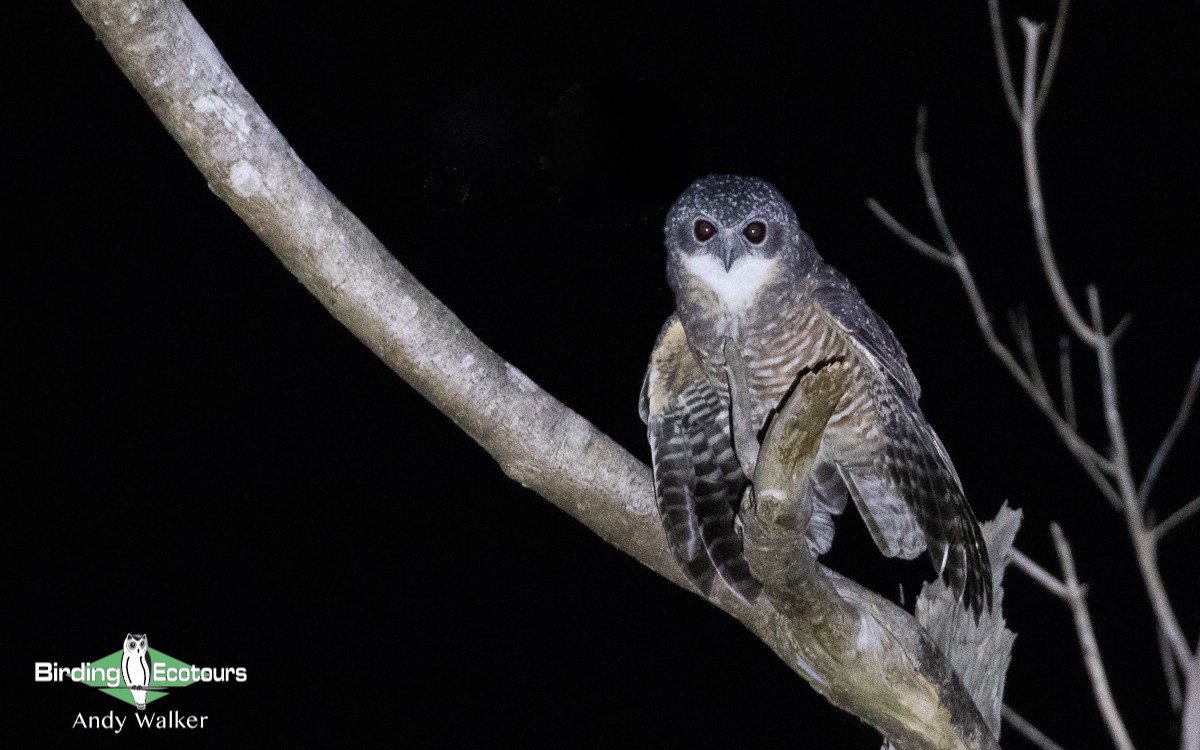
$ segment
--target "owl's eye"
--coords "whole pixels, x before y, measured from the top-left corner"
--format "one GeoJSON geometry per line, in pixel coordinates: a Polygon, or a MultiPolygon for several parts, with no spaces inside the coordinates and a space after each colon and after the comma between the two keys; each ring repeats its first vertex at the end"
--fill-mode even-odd
{"type": "Polygon", "coordinates": [[[717,232],[717,228],[710,222],[701,218],[694,224],[694,234],[697,240],[701,242],[705,242],[712,238],[717,232]]]}
{"type": "Polygon", "coordinates": [[[743,230],[743,235],[753,244],[759,244],[765,239],[766,227],[764,223],[760,221],[755,221],[746,225],[743,230]]]}

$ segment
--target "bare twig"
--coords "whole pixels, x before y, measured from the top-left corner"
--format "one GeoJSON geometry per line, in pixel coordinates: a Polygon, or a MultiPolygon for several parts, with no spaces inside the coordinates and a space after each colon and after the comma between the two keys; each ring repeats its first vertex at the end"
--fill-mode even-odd
{"type": "Polygon", "coordinates": [[[1061,47],[1069,5],[1069,0],[1060,0],[1057,16],[1052,34],[1051,40],[1037,93],[1036,109],[1034,114],[1035,118],[1040,118],[1046,103],[1053,79],[1061,47]]]}
{"type": "Polygon", "coordinates": [[[1062,411],[1064,419],[1074,431],[1078,429],[1070,347],[1070,338],[1062,335],[1059,340],[1059,353],[1060,377],[1063,407],[1062,411]]]}
{"type": "Polygon", "coordinates": [[[1155,541],[1160,541],[1169,533],[1197,513],[1200,509],[1200,496],[1197,496],[1180,508],[1171,514],[1155,527],[1154,532],[1155,541]]]}
{"type": "MultiPolygon", "coordinates": [[[[945,251],[938,250],[901,227],[900,237],[924,254],[954,269],[958,275],[986,343],[1053,425],[1060,437],[1095,483],[1115,507],[1119,507],[1119,497],[1103,473],[1112,469],[1111,462],[1088,444],[1059,414],[1047,390],[1041,386],[1023,369],[1010,350],[998,337],[965,256],[960,250],[945,218],[932,174],[931,160],[925,148],[926,110],[922,106],[918,111],[914,151],[915,162],[927,205],[943,239],[945,251]]],[[[868,199],[868,207],[890,227],[901,225],[873,199],[868,199]]]]}
{"type": "Polygon", "coordinates": [[[959,250],[941,212],[940,203],[932,176],[931,163],[927,153],[922,150],[924,118],[923,111],[918,116],[916,163],[928,206],[949,240],[946,251],[937,249],[908,230],[873,198],[867,200],[868,208],[901,239],[922,254],[955,271],[966,294],[980,332],[986,344],[1052,425],[1062,442],[1072,453],[1081,467],[1114,508],[1120,508],[1120,497],[1104,473],[1112,469],[1111,461],[1095,450],[1060,414],[1047,390],[1039,387],[1023,368],[1010,349],[999,339],[966,258],[959,250]]]}
{"type": "Polygon", "coordinates": [[[1036,349],[1031,326],[1026,309],[1008,310],[1009,325],[1025,363],[1025,370],[1029,375],[1031,380],[1039,390],[1047,390],[1036,355],[1036,349]]]}
{"type": "MultiPolygon", "coordinates": [[[[1001,80],[1001,84],[1011,116],[1019,126],[1021,122],[1023,106],[1019,101],[1015,88],[1006,43],[1004,39],[1001,13],[998,0],[989,0],[988,5],[990,26],[994,51],[1001,80]]],[[[1061,48],[1069,4],[1069,0],[1060,0],[1058,11],[1049,48],[1039,84],[1036,88],[1036,102],[1032,111],[1034,120],[1040,118],[1049,94],[1061,48]]]]}
{"type": "MultiPolygon", "coordinates": [[[[1116,483],[1126,509],[1138,505],[1136,498],[1137,491],[1133,481],[1128,449],[1119,402],[1112,338],[1105,335],[1098,288],[1090,284],[1086,289],[1093,339],[1089,344],[1095,352],[1099,367],[1103,413],[1110,442],[1110,449],[1116,483]]],[[[1060,307],[1064,304],[1060,299],[1060,307]]]]}
{"type": "Polygon", "coordinates": [[[932,246],[914,234],[900,223],[873,198],[868,198],[867,205],[870,211],[888,228],[901,239],[926,257],[950,268],[956,268],[955,259],[944,252],[932,246]]]}
{"type": "Polygon", "coordinates": [[[1026,180],[1027,202],[1033,224],[1036,243],[1045,276],[1061,312],[1076,336],[1090,345],[1097,343],[1098,335],[1090,329],[1069,295],[1059,269],[1051,243],[1042,190],[1035,134],[1035,85],[1037,69],[1037,43],[1045,27],[1022,17],[1020,24],[1025,36],[1026,49],[1020,124],[1022,154],[1026,180]]]}
{"type": "Polygon", "coordinates": [[[922,105],[918,110],[916,133],[914,141],[914,156],[923,190],[930,213],[941,236],[947,253],[957,261],[963,258],[944,215],[932,177],[930,158],[925,146],[925,137],[927,122],[927,109],[922,105]]]}
{"type": "Polygon", "coordinates": [[[1023,717],[1006,704],[1002,709],[1002,717],[1012,728],[1042,750],[1064,750],[1061,745],[1053,741],[1023,717]]]}
{"type": "Polygon", "coordinates": [[[1161,630],[1156,629],[1156,640],[1158,644],[1162,666],[1167,686],[1168,696],[1173,710],[1177,712],[1182,709],[1183,696],[1180,684],[1179,671],[1161,630]]]}
{"type": "MultiPolygon", "coordinates": [[[[1195,367],[1177,416],[1150,464],[1140,487],[1134,481],[1126,432],[1120,410],[1114,352],[1116,342],[1129,326],[1128,315],[1110,332],[1105,331],[1097,289],[1087,288],[1087,318],[1069,294],[1051,241],[1037,153],[1036,125],[1045,105],[1060,51],[1069,1],[1061,0],[1047,58],[1038,83],[1038,44],[1045,27],[1022,17],[1019,23],[1025,39],[1024,67],[1019,98],[1005,44],[998,0],[989,0],[988,4],[994,50],[1008,109],[1019,127],[1027,203],[1042,270],[1059,311],[1072,334],[1093,351],[1098,363],[1103,417],[1110,455],[1102,456],[1078,432],[1069,338],[1060,340],[1059,363],[1063,405],[1060,413],[1041,378],[1027,321],[1014,317],[1013,329],[1024,366],[996,335],[974,279],[946,224],[932,182],[929,159],[923,148],[924,116],[919,119],[916,163],[926,200],[947,248],[944,252],[929,245],[903,227],[873,200],[869,208],[900,238],[929,257],[955,269],[966,292],[984,341],[1047,419],[1100,492],[1124,518],[1167,659],[1168,678],[1182,672],[1187,696],[1200,691],[1190,650],[1164,586],[1157,560],[1157,542],[1198,510],[1200,498],[1185,505],[1152,530],[1146,523],[1146,500],[1163,465],[1189,415],[1200,388],[1200,361],[1195,367]]],[[[1089,619],[1083,619],[1079,631],[1096,697],[1119,745],[1129,737],[1112,720],[1111,694],[1099,663],[1089,619]]],[[[1078,625],[1087,614],[1077,580],[1066,598],[1063,584],[1020,553],[1013,556],[1018,566],[1051,592],[1072,602],[1078,625]]],[[[1188,699],[1183,700],[1183,722],[1200,720],[1189,714],[1188,699]]],[[[1064,539],[1059,552],[1070,554],[1064,539]]]]}
{"type": "Polygon", "coordinates": [[[1104,418],[1110,440],[1116,485],[1122,499],[1122,508],[1128,532],[1134,547],[1135,555],[1158,625],[1181,669],[1186,669],[1190,658],[1188,645],[1162,580],[1157,560],[1156,535],[1146,527],[1140,500],[1133,476],[1118,398],[1115,366],[1111,337],[1104,334],[1099,293],[1095,286],[1088,286],[1087,297],[1095,340],[1091,344],[1098,360],[1104,418]]]}
{"type": "Polygon", "coordinates": [[[1157,623],[1172,653],[1182,670],[1186,670],[1191,656],[1186,639],[1172,606],[1158,567],[1156,536],[1154,532],[1146,529],[1136,509],[1127,509],[1125,516],[1128,528],[1133,544],[1136,558],[1157,623]]]}
{"type": "Polygon", "coordinates": [[[1122,338],[1129,328],[1132,320],[1132,315],[1126,312],[1107,336],[1113,346],[1122,338]]]}
{"type": "Polygon", "coordinates": [[[1151,461],[1138,491],[1139,499],[1144,507],[1168,456],[1189,418],[1200,387],[1200,359],[1194,365],[1181,403],[1170,427],[1151,461]]]}
{"type": "Polygon", "coordinates": [[[1062,600],[1069,603],[1071,594],[1063,583],[1056,577],[1023,553],[1014,547],[1013,552],[1013,563],[1024,573],[1045,589],[1062,600]]]}
{"type": "Polygon", "coordinates": [[[1181,716],[1181,750],[1200,750],[1200,646],[1198,646],[1196,655],[1193,659],[1185,676],[1187,687],[1184,705],[1181,716]]]}
{"type": "Polygon", "coordinates": [[[1016,95],[1006,43],[1004,39],[1002,21],[998,0],[988,0],[989,18],[994,50],[1000,75],[1002,88],[1009,111],[1014,121],[1019,124],[1021,119],[1021,109],[1016,95]]]}
{"type": "Polygon", "coordinates": [[[1058,557],[1063,570],[1063,581],[1068,593],[1068,598],[1084,660],[1097,704],[1117,750],[1133,750],[1134,746],[1114,701],[1082,589],[1077,578],[1073,557],[1068,542],[1057,524],[1052,524],[1051,529],[1058,557]]]}
{"type": "Polygon", "coordinates": [[[1140,571],[1159,625],[1181,667],[1186,668],[1189,654],[1186,641],[1162,581],[1156,559],[1152,533],[1145,528],[1139,496],[1130,465],[1128,447],[1119,407],[1113,344],[1124,328],[1119,326],[1111,335],[1104,332],[1098,290],[1093,286],[1088,287],[1087,296],[1091,322],[1086,323],[1066,290],[1051,244],[1040,182],[1040,170],[1036,148],[1034,108],[1034,84],[1037,61],[1037,43],[1044,27],[1022,18],[1020,22],[1026,41],[1026,48],[1021,125],[1021,141],[1029,209],[1034,228],[1035,238],[1044,273],[1061,313],[1076,336],[1095,351],[1099,367],[1104,418],[1111,447],[1111,473],[1133,543],[1140,571]]]}

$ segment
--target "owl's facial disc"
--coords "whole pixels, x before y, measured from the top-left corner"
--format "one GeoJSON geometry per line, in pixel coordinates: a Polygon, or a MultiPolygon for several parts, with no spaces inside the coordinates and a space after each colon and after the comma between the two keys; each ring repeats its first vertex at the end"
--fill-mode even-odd
{"type": "Polygon", "coordinates": [[[682,270],[693,282],[711,292],[721,306],[732,311],[740,311],[753,301],[764,286],[777,274],[777,259],[764,257],[754,252],[741,232],[727,228],[718,229],[708,220],[698,220],[695,225],[695,236],[701,245],[699,252],[683,255],[682,270]]]}

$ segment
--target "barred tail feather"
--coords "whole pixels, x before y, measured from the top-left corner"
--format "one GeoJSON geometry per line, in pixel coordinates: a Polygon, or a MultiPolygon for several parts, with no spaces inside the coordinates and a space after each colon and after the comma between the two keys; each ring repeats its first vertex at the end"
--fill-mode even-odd
{"type": "Polygon", "coordinates": [[[752,600],[760,588],[743,556],[742,540],[734,526],[735,511],[743,488],[747,481],[733,448],[728,407],[723,404],[687,343],[682,327],[674,316],[663,326],[643,384],[639,411],[647,426],[651,448],[658,508],[669,547],[685,573],[701,593],[708,595],[717,577],[740,598],[752,600]]]}
{"type": "Polygon", "coordinates": [[[687,576],[702,594],[709,594],[717,577],[740,598],[749,601],[757,596],[760,586],[751,573],[743,554],[742,540],[733,527],[736,502],[745,480],[727,439],[713,433],[693,429],[687,416],[666,415],[649,419],[648,425],[653,457],[656,493],[659,512],[671,551],[687,576]]]}
{"type": "Polygon", "coordinates": [[[655,489],[659,516],[665,532],[669,548],[687,577],[703,595],[708,596],[717,572],[701,539],[700,524],[692,491],[692,469],[687,441],[676,424],[670,436],[664,434],[662,421],[655,419],[648,424],[653,457],[655,489]]]}

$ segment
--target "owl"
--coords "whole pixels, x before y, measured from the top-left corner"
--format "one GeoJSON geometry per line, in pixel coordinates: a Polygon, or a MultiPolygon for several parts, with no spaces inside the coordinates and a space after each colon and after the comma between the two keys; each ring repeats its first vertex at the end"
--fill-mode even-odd
{"type": "Polygon", "coordinates": [[[787,201],[771,184],[752,177],[713,175],[695,181],[676,201],[666,219],[667,277],[677,305],[658,337],[642,388],[640,410],[652,450],[657,506],[673,555],[700,591],[707,594],[717,577],[742,598],[753,599],[760,589],[744,558],[733,518],[747,481],[731,429],[731,401],[722,348],[728,340],[746,363],[750,408],[758,437],[801,375],[835,360],[850,369],[850,384],[827,425],[808,486],[814,508],[806,539],[814,554],[824,554],[833,543],[833,520],[852,499],[883,555],[911,559],[926,550],[959,598],[977,614],[991,605],[991,573],[985,543],[947,451],[918,406],[920,388],[897,337],[842,274],[824,262],[787,201]]]}
{"type": "Polygon", "coordinates": [[[122,676],[125,684],[129,688],[138,710],[146,710],[146,692],[145,687],[150,683],[151,669],[151,661],[148,651],[148,640],[146,635],[139,635],[127,634],[124,641],[121,663],[122,676]]]}

